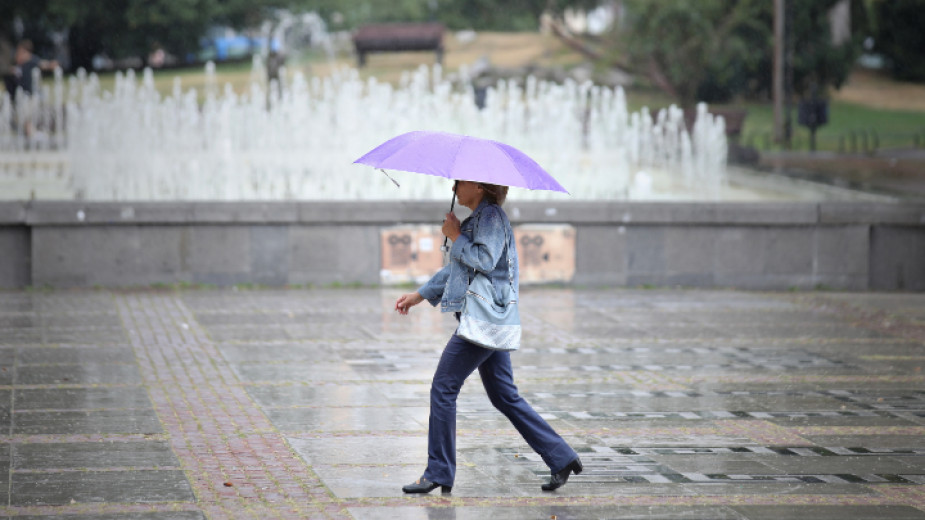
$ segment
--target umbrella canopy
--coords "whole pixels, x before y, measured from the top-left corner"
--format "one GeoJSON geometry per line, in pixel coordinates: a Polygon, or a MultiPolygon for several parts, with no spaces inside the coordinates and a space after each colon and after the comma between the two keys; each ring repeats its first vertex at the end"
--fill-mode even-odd
{"type": "Polygon", "coordinates": [[[444,177],[449,179],[479,182],[538,190],[558,191],[568,193],[554,178],[527,155],[513,147],[496,141],[451,133],[430,131],[413,131],[390,139],[353,162],[378,168],[412,172],[444,177]]]}

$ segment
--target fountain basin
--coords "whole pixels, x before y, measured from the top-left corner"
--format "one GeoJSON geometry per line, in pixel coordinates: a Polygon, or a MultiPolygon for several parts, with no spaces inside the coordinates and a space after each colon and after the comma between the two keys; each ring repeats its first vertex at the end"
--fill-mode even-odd
{"type": "MultiPolygon", "coordinates": [[[[384,283],[382,268],[405,262],[410,272],[413,249],[391,250],[383,238],[400,226],[430,226],[436,230],[446,202],[176,202],[108,203],[37,201],[0,203],[0,287],[45,287],[140,286],[181,283],[225,285],[246,284],[315,286],[384,283]]],[[[545,226],[567,227],[573,235],[573,268],[559,279],[541,281],[580,285],[727,287],[763,289],[925,290],[925,203],[817,202],[687,203],[512,201],[505,205],[516,231],[545,226]]],[[[524,271],[544,268],[542,252],[522,255],[524,271]]],[[[519,251],[526,253],[526,245],[518,243],[519,251]]]]}

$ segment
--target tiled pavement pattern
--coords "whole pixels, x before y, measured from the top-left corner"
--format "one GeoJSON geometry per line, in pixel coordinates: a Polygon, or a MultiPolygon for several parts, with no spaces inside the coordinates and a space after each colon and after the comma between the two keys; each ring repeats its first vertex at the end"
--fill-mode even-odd
{"type": "Polygon", "coordinates": [[[520,391],[581,454],[586,470],[555,494],[539,491],[548,471],[500,414],[493,410],[474,376],[459,400],[459,473],[452,495],[402,496],[400,486],[419,477],[425,463],[429,380],[454,321],[433,309],[419,307],[403,318],[390,311],[398,290],[110,291],[0,292],[0,516],[23,518],[113,519],[328,518],[380,519],[663,518],[760,519],[925,519],[925,294],[749,293],[732,291],[531,289],[523,291],[524,349],[513,356],[520,391]]]}

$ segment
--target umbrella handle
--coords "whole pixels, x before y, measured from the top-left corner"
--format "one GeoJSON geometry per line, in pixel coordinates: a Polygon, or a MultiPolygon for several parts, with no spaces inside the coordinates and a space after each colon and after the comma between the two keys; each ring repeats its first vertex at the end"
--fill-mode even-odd
{"type": "MultiPolygon", "coordinates": [[[[451,206],[449,211],[452,212],[455,206],[456,196],[456,186],[458,186],[458,180],[454,181],[454,186],[453,195],[451,201],[451,206]]],[[[443,245],[441,247],[441,251],[445,253],[449,252],[449,248],[447,245],[448,241],[448,237],[445,236],[443,245]]]]}
{"type": "Polygon", "coordinates": [[[380,168],[379,169],[380,171],[396,185],[396,187],[399,187],[400,189],[400,185],[395,179],[388,175],[388,174],[384,169],[380,168]]]}

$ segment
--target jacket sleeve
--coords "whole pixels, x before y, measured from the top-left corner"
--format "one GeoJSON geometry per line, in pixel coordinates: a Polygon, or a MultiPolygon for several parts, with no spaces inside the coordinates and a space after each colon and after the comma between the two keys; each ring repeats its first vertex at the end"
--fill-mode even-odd
{"type": "Polygon", "coordinates": [[[504,250],[506,243],[505,223],[496,207],[490,206],[481,211],[475,224],[472,238],[462,233],[453,244],[449,254],[452,258],[471,268],[484,273],[491,272],[497,264],[504,250]]]}
{"type": "Polygon", "coordinates": [[[440,302],[445,288],[449,272],[449,265],[446,265],[429,280],[416,291],[433,306],[437,306],[440,302]]]}

